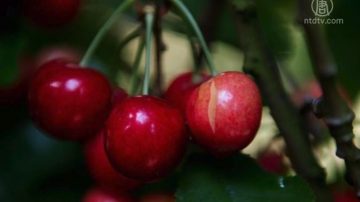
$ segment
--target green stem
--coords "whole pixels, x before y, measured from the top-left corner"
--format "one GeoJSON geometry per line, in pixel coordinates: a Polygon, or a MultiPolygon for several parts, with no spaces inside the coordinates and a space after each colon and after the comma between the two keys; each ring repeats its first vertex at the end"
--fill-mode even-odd
{"type": "Polygon", "coordinates": [[[146,30],[145,46],[146,50],[145,59],[145,69],[144,78],[143,91],[143,95],[148,95],[149,93],[150,72],[151,61],[152,41],[153,28],[154,20],[154,10],[153,8],[149,6],[147,10],[145,7],[146,14],[145,18],[146,30]]]}
{"type": "Polygon", "coordinates": [[[98,46],[98,45],[105,35],[109,30],[116,20],[119,14],[121,13],[129,7],[134,1],[135,0],[125,0],[124,2],[120,4],[120,5],[114,12],[100,29],[89,46],[82,59],[80,63],[80,66],[87,66],[90,59],[98,46]]]}
{"type": "Polygon", "coordinates": [[[137,81],[138,75],[137,73],[140,65],[141,59],[143,53],[145,42],[144,43],[144,39],[142,36],[141,42],[140,40],[139,45],[136,54],[133,68],[132,69],[132,76],[130,81],[131,85],[131,91],[130,91],[133,96],[136,92],[138,88],[138,83],[137,81]]]}
{"type": "Polygon", "coordinates": [[[130,33],[123,39],[119,45],[121,51],[121,49],[122,49],[130,42],[134,39],[140,36],[142,28],[141,27],[141,26],[137,28],[130,33]]]}
{"type": "Polygon", "coordinates": [[[209,69],[212,75],[214,76],[217,74],[215,66],[213,61],[208,47],[206,43],[203,35],[199,27],[194,18],[190,12],[182,2],[181,0],[171,0],[171,1],[182,14],[184,16],[184,20],[188,22],[195,33],[195,34],[200,44],[200,45],[204,52],[205,56],[206,59],[209,66],[209,69]]]}

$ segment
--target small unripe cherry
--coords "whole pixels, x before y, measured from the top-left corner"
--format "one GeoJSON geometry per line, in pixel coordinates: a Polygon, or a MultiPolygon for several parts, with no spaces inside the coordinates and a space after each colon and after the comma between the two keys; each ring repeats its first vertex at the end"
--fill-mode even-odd
{"type": "Polygon", "coordinates": [[[125,192],[120,191],[116,191],[99,187],[97,187],[89,190],[85,195],[82,200],[82,202],[135,202],[135,199],[127,193],[125,192]]]}
{"type": "Polygon", "coordinates": [[[216,156],[220,157],[232,154],[246,147],[253,139],[260,125],[262,108],[260,92],[256,84],[245,74],[238,72],[226,72],[216,76],[200,85],[192,94],[188,102],[186,114],[188,123],[190,127],[195,142],[199,144],[216,156]]]}
{"type": "Polygon", "coordinates": [[[105,133],[101,132],[86,142],[84,151],[87,165],[91,175],[96,181],[99,184],[106,187],[110,187],[122,190],[131,190],[137,188],[141,184],[139,181],[128,178],[124,176],[113,168],[109,161],[105,151],[105,133]]]}
{"type": "Polygon", "coordinates": [[[119,171],[128,177],[144,181],[153,181],[168,175],[177,165],[181,160],[185,147],[186,137],[184,133],[184,121],[180,111],[163,100],[152,96],[137,96],[128,98],[114,108],[107,122],[106,150],[112,165],[119,171]]]}
{"type": "Polygon", "coordinates": [[[210,78],[210,76],[205,74],[193,75],[195,74],[191,72],[187,72],[187,73],[182,74],[175,78],[171,83],[166,91],[164,95],[164,98],[170,102],[172,104],[177,107],[183,112],[185,113],[186,107],[187,102],[193,90],[195,89],[202,83],[210,78]]]}
{"type": "Polygon", "coordinates": [[[109,83],[103,75],[92,69],[86,68],[80,68],[77,64],[73,64],[60,60],[53,60],[41,66],[35,75],[32,81],[29,92],[29,101],[30,111],[33,119],[40,129],[52,136],[64,140],[82,140],[96,134],[102,127],[110,109],[112,91],[109,83]]]}

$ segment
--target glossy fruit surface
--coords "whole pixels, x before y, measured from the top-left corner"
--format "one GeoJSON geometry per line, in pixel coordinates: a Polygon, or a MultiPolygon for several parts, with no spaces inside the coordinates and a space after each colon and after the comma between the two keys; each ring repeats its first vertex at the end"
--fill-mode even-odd
{"type": "Polygon", "coordinates": [[[82,200],[82,202],[135,202],[135,201],[131,196],[126,193],[119,191],[114,191],[98,187],[99,188],[94,188],[89,190],[85,195],[82,200]]]}
{"type": "Polygon", "coordinates": [[[107,153],[114,167],[128,177],[146,181],[153,181],[165,176],[171,172],[177,165],[180,161],[183,154],[186,140],[184,132],[184,121],[180,111],[163,100],[152,96],[138,96],[128,98],[114,108],[107,122],[107,134],[106,145],[107,153]]]}
{"type": "Polygon", "coordinates": [[[35,24],[42,27],[54,27],[58,26],[63,25],[70,22],[77,14],[79,10],[80,6],[80,0],[25,0],[24,5],[25,15],[35,24]]]}
{"type": "Polygon", "coordinates": [[[105,152],[105,135],[102,131],[99,134],[92,138],[86,143],[85,148],[85,156],[87,165],[92,176],[97,182],[99,184],[103,186],[116,188],[122,190],[131,190],[139,186],[141,182],[134,180],[130,179],[124,176],[115,170],[110,163],[107,156],[105,152]]]}
{"type": "Polygon", "coordinates": [[[205,74],[197,75],[193,78],[193,74],[192,72],[188,72],[183,74],[182,74],[175,78],[169,86],[167,90],[164,95],[165,99],[169,101],[172,104],[177,107],[184,112],[185,112],[186,108],[186,104],[193,90],[195,89],[202,83],[210,78],[211,77],[205,74]]]}
{"type": "Polygon", "coordinates": [[[192,94],[188,102],[186,114],[188,123],[194,138],[196,142],[208,150],[216,156],[225,156],[238,151],[246,147],[254,138],[260,124],[262,108],[260,93],[255,83],[245,74],[237,72],[225,72],[207,81],[199,86],[192,94]]]}
{"type": "Polygon", "coordinates": [[[61,60],[54,60],[43,65],[35,75],[30,88],[29,97],[30,111],[33,119],[39,127],[50,135],[57,138],[67,140],[81,140],[96,134],[103,125],[108,114],[111,102],[111,88],[106,78],[95,70],[85,68],[81,68],[77,65],[68,63],[61,60]]]}

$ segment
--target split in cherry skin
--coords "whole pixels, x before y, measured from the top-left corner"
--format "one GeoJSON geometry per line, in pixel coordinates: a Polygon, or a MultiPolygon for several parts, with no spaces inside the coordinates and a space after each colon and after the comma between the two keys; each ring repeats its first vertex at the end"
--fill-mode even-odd
{"type": "Polygon", "coordinates": [[[195,90],[202,83],[210,78],[210,76],[206,74],[202,73],[194,75],[194,73],[192,72],[188,72],[182,74],[175,78],[169,86],[164,95],[164,98],[177,107],[183,112],[185,113],[186,107],[187,102],[193,90],[195,90]]]}
{"type": "Polygon", "coordinates": [[[191,95],[187,104],[186,117],[195,142],[202,146],[215,156],[222,157],[232,154],[246,147],[254,138],[260,124],[262,108],[261,98],[259,90],[257,86],[251,78],[244,74],[239,72],[224,72],[201,84],[191,95]]]}
{"type": "Polygon", "coordinates": [[[187,138],[185,134],[184,125],[184,120],[180,111],[163,100],[152,96],[137,96],[135,97],[129,97],[114,108],[107,122],[106,131],[106,151],[113,166],[127,177],[144,181],[154,181],[166,176],[176,167],[181,160],[183,155],[187,138]]]}
{"type": "Polygon", "coordinates": [[[30,20],[32,22],[40,27],[51,28],[67,24],[72,20],[73,20],[79,11],[81,0],[24,0],[24,10],[25,14],[30,20]]]}
{"type": "Polygon", "coordinates": [[[108,115],[111,105],[112,90],[108,81],[103,75],[94,70],[87,68],[81,68],[76,64],[69,63],[62,60],[53,60],[41,66],[35,75],[32,81],[29,92],[29,105],[31,116],[38,127],[51,136],[59,139],[76,141],[85,139],[97,133],[102,127],[108,115]]]}
{"type": "Polygon", "coordinates": [[[91,175],[99,185],[106,187],[123,190],[132,190],[140,186],[141,182],[136,180],[131,179],[124,176],[113,168],[109,161],[105,151],[105,135],[103,131],[102,131],[94,137],[88,140],[85,145],[84,150],[86,162],[91,175]]]}

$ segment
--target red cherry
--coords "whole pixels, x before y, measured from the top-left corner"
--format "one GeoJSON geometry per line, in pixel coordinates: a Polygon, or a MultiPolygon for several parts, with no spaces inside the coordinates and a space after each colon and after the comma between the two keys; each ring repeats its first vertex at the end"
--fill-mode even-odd
{"type": "Polygon", "coordinates": [[[244,148],[252,141],[256,133],[260,123],[262,110],[260,93],[256,85],[249,77],[242,73],[236,72],[227,72],[216,76],[202,84],[193,92],[188,102],[186,114],[188,122],[194,138],[196,142],[207,149],[216,156],[225,156],[235,152],[244,148]]]}
{"type": "Polygon", "coordinates": [[[185,147],[186,137],[184,133],[184,121],[180,111],[163,100],[152,96],[139,96],[128,98],[114,108],[107,122],[107,132],[106,147],[108,156],[115,168],[128,177],[146,181],[151,181],[156,180],[170,173],[180,161],[185,147]]]}
{"type": "Polygon", "coordinates": [[[265,170],[272,173],[281,174],[285,174],[287,171],[287,166],[284,164],[283,157],[282,155],[275,152],[264,152],[258,157],[258,161],[261,167],[265,170]]]}
{"type": "Polygon", "coordinates": [[[162,193],[152,193],[154,194],[149,194],[141,197],[139,201],[140,202],[175,202],[176,200],[174,194],[162,193]]]}
{"type": "Polygon", "coordinates": [[[192,72],[188,72],[178,76],[170,85],[166,92],[164,96],[166,100],[167,100],[182,111],[184,112],[186,109],[186,104],[193,90],[195,89],[202,83],[210,78],[210,76],[205,74],[197,75],[194,80],[192,72]]]}
{"type": "Polygon", "coordinates": [[[60,139],[69,140],[81,140],[97,133],[102,126],[109,110],[111,99],[111,88],[108,82],[104,76],[94,70],[86,68],[79,68],[78,65],[65,62],[61,60],[55,60],[41,66],[39,70],[34,77],[29,92],[29,97],[30,111],[34,120],[41,129],[53,136],[60,139]]]}
{"type": "Polygon", "coordinates": [[[117,191],[117,192],[110,190],[97,187],[99,188],[94,188],[88,191],[82,200],[82,202],[135,202],[135,201],[131,196],[126,193],[121,192],[117,191]]]}
{"type": "Polygon", "coordinates": [[[119,87],[115,87],[114,91],[113,89],[113,94],[112,101],[113,105],[119,104],[120,103],[128,97],[128,96],[127,92],[123,89],[119,87]]]}
{"type": "Polygon", "coordinates": [[[74,18],[78,12],[80,7],[80,0],[25,0],[24,5],[25,11],[25,15],[35,24],[42,27],[54,27],[66,24],[70,22],[74,18]]]}
{"type": "Polygon", "coordinates": [[[131,190],[139,186],[140,182],[128,178],[116,171],[114,169],[110,163],[107,156],[105,152],[105,135],[102,131],[99,134],[92,138],[86,143],[85,148],[85,156],[86,160],[90,173],[95,180],[101,185],[109,187],[118,188],[122,190],[131,190]]]}

